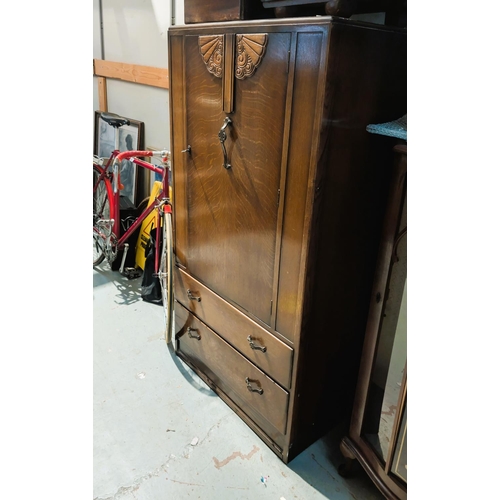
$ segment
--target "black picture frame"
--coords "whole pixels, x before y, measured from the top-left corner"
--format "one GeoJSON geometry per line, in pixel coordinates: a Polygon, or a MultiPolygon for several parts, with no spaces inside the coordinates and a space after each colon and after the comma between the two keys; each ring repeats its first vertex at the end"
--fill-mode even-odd
{"type": "MultiPolygon", "coordinates": [[[[115,137],[116,129],[112,127],[102,119],[100,111],[95,111],[94,136],[94,155],[103,158],[109,158],[112,152],[115,148],[115,137]]],[[[119,147],[120,151],[133,150],[144,150],[144,122],[132,119],[129,119],[131,125],[125,125],[119,128],[119,147]]],[[[127,160],[122,161],[120,181],[123,186],[120,195],[126,198],[134,206],[136,205],[138,177],[136,165],[127,160]]]]}

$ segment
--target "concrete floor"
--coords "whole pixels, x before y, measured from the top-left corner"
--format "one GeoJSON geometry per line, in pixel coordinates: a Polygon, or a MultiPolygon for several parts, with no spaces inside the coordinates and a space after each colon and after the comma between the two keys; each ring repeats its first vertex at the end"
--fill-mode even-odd
{"type": "Polygon", "coordinates": [[[140,294],[140,279],[128,280],[105,264],[93,271],[94,325],[94,427],[94,481],[93,490],[94,500],[239,499],[312,500],[317,499],[356,500],[379,500],[384,499],[359,465],[353,478],[342,479],[335,468],[343,461],[338,444],[345,431],[342,425],[315,443],[286,466],[277,457],[198,376],[175,356],[173,349],[165,344],[162,333],[162,307],[142,301],[140,294]]]}

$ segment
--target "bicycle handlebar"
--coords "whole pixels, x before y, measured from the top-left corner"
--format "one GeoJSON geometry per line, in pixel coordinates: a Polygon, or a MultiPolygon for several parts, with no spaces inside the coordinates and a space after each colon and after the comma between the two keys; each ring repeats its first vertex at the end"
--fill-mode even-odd
{"type": "Polygon", "coordinates": [[[164,162],[169,162],[171,153],[167,150],[141,151],[143,150],[133,150],[129,151],[120,152],[115,158],[115,162],[119,162],[124,159],[135,157],[142,157],[161,156],[164,162]]]}
{"type": "MultiPolygon", "coordinates": [[[[142,157],[161,156],[163,162],[168,164],[170,160],[170,151],[166,150],[145,151],[139,150],[133,150],[129,151],[120,152],[115,158],[113,164],[113,171],[114,175],[113,184],[113,190],[116,194],[118,190],[118,175],[116,175],[118,172],[118,165],[122,160],[135,157],[142,157]]],[[[124,187],[120,185],[120,190],[124,187]]]]}
{"type": "Polygon", "coordinates": [[[114,160],[119,161],[133,157],[149,157],[154,155],[154,151],[126,151],[118,154],[114,160]]]}

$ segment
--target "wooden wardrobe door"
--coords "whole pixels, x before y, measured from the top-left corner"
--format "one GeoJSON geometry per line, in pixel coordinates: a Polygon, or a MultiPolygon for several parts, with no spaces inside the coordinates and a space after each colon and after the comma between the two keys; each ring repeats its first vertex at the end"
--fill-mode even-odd
{"type": "MultiPolygon", "coordinates": [[[[230,38],[234,51],[222,50],[222,73],[211,65],[205,43],[215,43],[208,37],[186,36],[185,43],[186,119],[187,142],[191,147],[191,153],[186,161],[186,206],[188,226],[185,254],[187,271],[214,291],[268,324],[271,316],[280,183],[290,42],[290,33],[265,33],[259,35],[234,35],[230,38]],[[224,143],[230,168],[224,168],[224,156],[219,134],[227,116],[232,121],[224,130],[227,137],[224,143]],[[234,64],[229,79],[224,70],[224,64],[234,64]],[[247,52],[256,49],[261,55],[257,66],[254,51],[249,59],[247,52]],[[228,95],[232,105],[232,113],[226,113],[228,95]]],[[[222,49],[227,38],[222,37],[222,49]]]]}

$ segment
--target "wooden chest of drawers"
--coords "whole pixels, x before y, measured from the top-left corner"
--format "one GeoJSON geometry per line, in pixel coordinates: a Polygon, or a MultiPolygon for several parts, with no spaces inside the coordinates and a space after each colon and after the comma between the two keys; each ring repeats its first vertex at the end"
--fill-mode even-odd
{"type": "Polygon", "coordinates": [[[366,132],[366,124],[388,121],[406,113],[406,34],[402,31],[326,17],[176,26],[169,30],[171,145],[173,162],[176,323],[176,353],[197,372],[286,463],[350,413],[357,375],[383,210],[388,187],[391,147],[366,132]]]}

